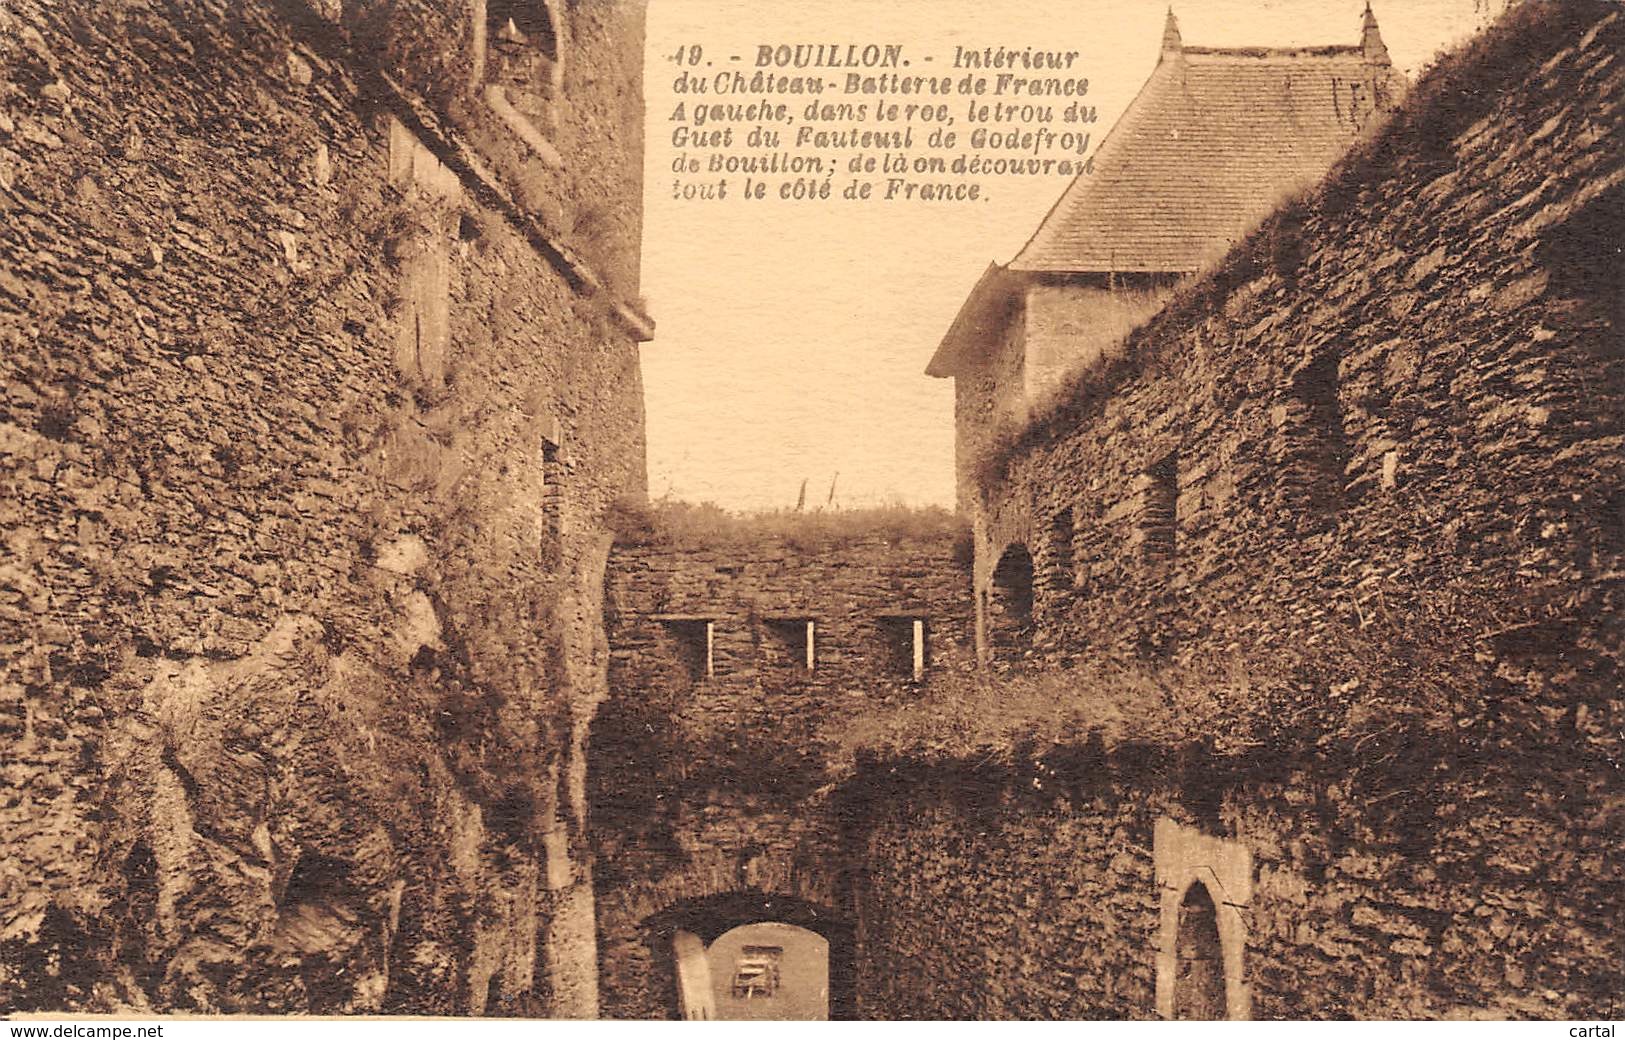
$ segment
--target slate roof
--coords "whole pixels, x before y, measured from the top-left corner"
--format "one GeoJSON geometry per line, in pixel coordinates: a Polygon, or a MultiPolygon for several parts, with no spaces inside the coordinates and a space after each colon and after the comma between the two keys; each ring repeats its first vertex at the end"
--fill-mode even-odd
{"type": "Polygon", "coordinates": [[[1190,273],[1221,256],[1291,193],[1319,180],[1369,126],[1403,99],[1405,79],[1393,69],[1370,7],[1365,8],[1361,43],[1347,46],[1227,49],[1183,46],[1175,18],[1170,11],[1157,67],[1095,153],[1093,172],[1080,174],[1068,187],[1025,246],[1007,266],[993,265],[977,284],[926,370],[936,377],[955,375],[964,359],[983,349],[982,340],[997,330],[1003,309],[983,295],[1008,293],[1025,278],[1078,273],[1190,273]]]}
{"type": "Polygon", "coordinates": [[[1009,268],[1035,272],[1191,272],[1226,251],[1291,192],[1319,179],[1381,111],[1391,110],[1402,95],[1403,82],[1389,64],[1368,11],[1366,44],[1343,47],[1214,49],[1181,47],[1170,15],[1170,35],[1156,69],[1097,152],[1094,171],[1076,177],[1009,268]]]}

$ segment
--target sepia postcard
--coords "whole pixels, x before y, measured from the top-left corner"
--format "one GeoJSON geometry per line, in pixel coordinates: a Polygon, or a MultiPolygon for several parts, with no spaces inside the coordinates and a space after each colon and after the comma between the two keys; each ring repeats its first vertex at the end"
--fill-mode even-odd
{"type": "Polygon", "coordinates": [[[1625,8],[1613,0],[92,0],[0,0],[0,1008],[8,1037],[202,1037],[206,1029],[504,1028],[497,1020],[1536,1021],[1569,1037],[1613,1038],[1625,999],[1625,693],[1625,8]]]}

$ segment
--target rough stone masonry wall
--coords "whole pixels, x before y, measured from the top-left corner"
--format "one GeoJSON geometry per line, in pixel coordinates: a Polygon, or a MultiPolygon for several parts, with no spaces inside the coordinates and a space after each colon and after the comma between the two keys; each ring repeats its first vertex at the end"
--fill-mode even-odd
{"type": "MultiPolygon", "coordinates": [[[[977,532],[977,589],[986,589],[1003,548],[1025,543],[1037,561],[1036,663],[1113,662],[1157,678],[1177,714],[1205,699],[1237,722],[1206,735],[1245,760],[1248,743],[1287,740],[1297,779],[1282,782],[1255,760],[1227,790],[1225,815],[1202,824],[1247,844],[1260,867],[1250,956],[1260,1016],[1498,1014],[1603,1017],[1617,999],[1621,876],[1617,853],[1620,740],[1622,385],[1619,242],[1625,165],[1620,129],[1625,19],[1609,4],[1524,4],[1512,82],[1485,67],[1456,69],[1460,89],[1495,101],[1464,126],[1421,125],[1413,137],[1344,170],[1317,201],[1278,217],[1254,243],[1266,256],[1253,271],[1234,263],[1177,302],[1128,344],[1136,368],[982,471],[986,522],[977,532]],[[1145,522],[1164,460],[1175,502],[1171,559],[1145,522]],[[1075,522],[1055,538],[1051,518],[1070,507],[1075,522]]],[[[906,865],[975,829],[953,815],[913,828],[907,807],[880,849],[898,865],[870,903],[889,907],[923,867],[906,865]]],[[[909,955],[945,979],[962,969],[917,933],[905,943],[864,949],[890,972],[909,955]]],[[[1014,885],[1015,899],[1046,900],[1054,886],[997,865],[964,881],[966,893],[1014,885]]],[[[1039,994],[1001,1005],[1004,976],[957,1000],[1047,1014],[1072,1005],[1039,994]]],[[[952,863],[993,862],[973,840],[952,863]]],[[[999,824],[1037,841],[1052,825],[999,824]]],[[[973,916],[1001,923],[1006,906],[987,902],[973,916]]],[[[1009,933],[1003,923],[982,928],[990,945],[1009,933]]],[[[1144,828],[1117,852],[1145,846],[1144,828]]]]}
{"type": "Polygon", "coordinates": [[[871,791],[868,824],[854,858],[863,864],[852,886],[858,913],[857,1003],[860,1017],[896,1019],[1154,1019],[1154,975],[1158,896],[1152,874],[1150,839],[1154,818],[1172,804],[1164,792],[1141,790],[1126,798],[1120,788],[1089,792],[1049,804],[1012,784],[967,774],[915,775],[871,791]]]}
{"type": "MultiPolygon", "coordinates": [[[[1112,762],[1064,780],[1044,766],[1020,776],[979,774],[971,769],[911,772],[868,794],[867,826],[855,848],[857,1014],[865,1018],[1047,1019],[1060,1018],[1155,1019],[1160,890],[1153,869],[1153,828],[1163,816],[1235,836],[1249,849],[1255,871],[1242,964],[1253,1017],[1270,1019],[1607,1018],[1618,996],[1617,943],[1608,937],[1609,919],[1576,918],[1574,902],[1553,904],[1517,882],[1544,869],[1528,859],[1532,847],[1560,861],[1551,881],[1594,885],[1606,878],[1608,849],[1535,819],[1485,819],[1472,826],[1446,819],[1438,850],[1425,857],[1369,834],[1365,809],[1311,770],[1284,770],[1266,780],[1204,777],[1175,782],[1139,767],[1112,762]],[[1215,819],[1191,814],[1192,798],[1219,801],[1215,819]],[[1487,836],[1498,845],[1487,868],[1474,844],[1487,836]]],[[[1473,784],[1461,783],[1453,796],[1471,800],[1473,784]]]]}
{"type": "Polygon", "coordinates": [[[553,95],[541,128],[562,162],[544,162],[503,124],[483,101],[479,85],[492,64],[489,40],[483,69],[473,40],[478,16],[492,0],[440,0],[428,6],[411,0],[345,0],[339,20],[348,27],[357,46],[374,53],[407,90],[426,99],[460,129],[482,160],[502,173],[504,184],[523,207],[561,235],[567,246],[589,262],[593,274],[629,300],[638,294],[641,199],[628,191],[639,183],[627,171],[641,171],[643,111],[641,84],[643,56],[643,4],[630,0],[595,0],[585,3],[535,0],[534,9],[547,11],[556,36],[560,70],[557,86],[542,92],[553,95]]]}
{"type": "Polygon", "coordinates": [[[908,661],[897,656],[901,624],[888,635],[884,619],[925,618],[928,655],[925,683],[975,666],[968,574],[954,536],[892,540],[865,538],[843,544],[798,545],[775,539],[743,545],[615,547],[607,589],[611,695],[595,724],[591,759],[594,790],[592,830],[599,847],[598,890],[604,1012],[611,1017],[661,1018],[676,1013],[648,919],[683,904],[746,890],[787,898],[851,920],[842,882],[847,862],[840,820],[828,797],[828,737],[843,717],[883,700],[902,702],[920,695],[908,661]],[[714,634],[714,676],[693,675],[671,618],[710,618],[714,634]],[[815,620],[815,669],[804,669],[804,619],[815,620]]]}
{"type": "Polygon", "coordinates": [[[1026,544],[1040,573],[1036,609],[1061,646],[1057,658],[1164,645],[1179,665],[1217,648],[1263,658],[1336,625],[1366,625],[1448,592],[1483,605],[1506,627],[1565,617],[1579,642],[1596,643],[1619,557],[1620,371],[1617,252],[1603,244],[1618,220],[1623,145],[1610,115],[1618,110],[1622,70],[1586,65],[1620,30],[1610,21],[1524,83],[1436,155],[1413,155],[1338,214],[1321,211],[1293,232],[1302,264],[1261,273],[1211,305],[1178,306],[1136,336],[1140,371],[1069,416],[1059,434],[1010,454],[1000,475],[984,470],[985,527],[978,532],[977,589],[985,589],[1004,546],[1026,544]],[[1174,560],[1146,560],[1142,523],[1149,471],[1171,455],[1177,462],[1174,560]],[[1328,390],[1341,427],[1305,422],[1319,371],[1336,373],[1328,390]],[[1055,544],[1049,521],[1066,507],[1075,510],[1068,546],[1055,544]],[[1335,472],[1296,450],[1305,441],[1335,448],[1335,472]],[[1062,582],[1045,580],[1066,549],[1077,566],[1062,582]]]}
{"type": "MultiPolygon", "coordinates": [[[[59,8],[18,0],[0,9],[0,700],[6,795],[0,796],[0,1007],[592,1014],[591,898],[581,748],[605,670],[600,601],[606,505],[643,482],[636,345],[598,298],[585,297],[505,210],[440,164],[397,118],[410,117],[366,76],[296,28],[309,12],[282,0],[161,5],[134,0],[59,8]]],[[[582,14],[571,131],[597,166],[569,166],[554,180],[560,197],[609,216],[602,255],[635,273],[641,9],[605,2],[582,14]]],[[[396,15],[468,21],[450,0],[396,15]]]]}

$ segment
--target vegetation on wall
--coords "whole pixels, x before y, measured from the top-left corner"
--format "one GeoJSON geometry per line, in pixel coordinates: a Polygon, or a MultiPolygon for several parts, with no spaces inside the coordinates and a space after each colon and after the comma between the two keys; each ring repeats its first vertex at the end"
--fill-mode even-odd
{"type": "Polygon", "coordinates": [[[597,883],[611,888],[619,883],[629,852],[680,863],[685,855],[678,836],[696,806],[715,800],[758,800],[766,804],[789,807],[809,798],[835,780],[828,742],[840,726],[836,717],[803,715],[770,720],[744,712],[718,718],[692,709],[680,683],[650,683],[635,697],[613,697],[599,706],[592,728],[591,768],[587,778],[594,817],[591,833],[598,846],[597,883]]]}
{"type": "MultiPolygon", "coordinates": [[[[1263,654],[1203,654],[1174,668],[1134,661],[1096,662],[1058,670],[942,677],[916,701],[875,704],[831,727],[832,775],[852,777],[862,763],[959,769],[997,764],[1037,778],[1087,748],[1098,749],[1097,768],[1114,759],[1176,761],[1189,756],[1242,774],[1316,761],[1331,764],[1346,778],[1342,790],[1400,815],[1440,801],[1439,786],[1461,779],[1463,768],[1491,762],[1542,760],[1552,776],[1571,770],[1601,776],[1624,762],[1625,699],[1588,700],[1577,693],[1620,664],[1607,646],[1575,639],[1560,619],[1499,619],[1477,605],[1485,600],[1460,584],[1416,597],[1404,611],[1377,606],[1365,626],[1328,624],[1311,640],[1282,641],[1263,654]]],[[[1275,626],[1288,632],[1293,621],[1281,611],[1275,626]]]]}
{"type": "Polygon", "coordinates": [[[620,544],[708,547],[761,544],[776,540],[797,548],[814,549],[867,540],[900,541],[957,537],[962,541],[965,558],[969,558],[969,529],[965,521],[942,507],[915,508],[898,505],[859,509],[780,510],[756,513],[734,513],[712,503],[695,504],[667,499],[646,504],[626,498],[617,503],[608,521],[620,544]]]}
{"type": "Polygon", "coordinates": [[[1005,479],[1014,460],[1032,448],[1049,443],[1094,416],[1110,393],[1179,347],[1181,340],[1175,333],[1205,319],[1224,320],[1223,308],[1234,292],[1254,282],[1261,292],[1295,287],[1309,258],[1302,243],[1313,230],[1342,219],[1373,186],[1412,167],[1431,174],[1456,167],[1453,141],[1502,100],[1506,84],[1520,81],[1547,56],[1581,35],[1595,22],[1598,5],[1588,0],[1527,0],[1511,5],[1494,24],[1429,65],[1385,124],[1350,149],[1317,186],[1283,200],[1275,212],[1204,272],[1182,282],[1161,312],[1132,330],[1096,364],[1070,375],[1030,416],[1027,424],[1002,431],[977,462],[976,477],[981,486],[995,486],[1005,479]]]}

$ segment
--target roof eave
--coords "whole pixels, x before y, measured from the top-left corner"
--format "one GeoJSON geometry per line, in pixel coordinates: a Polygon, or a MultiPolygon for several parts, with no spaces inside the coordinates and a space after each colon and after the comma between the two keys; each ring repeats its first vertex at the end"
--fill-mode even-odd
{"type": "Polygon", "coordinates": [[[990,263],[969,293],[925,370],[927,375],[936,378],[954,377],[963,372],[974,348],[986,344],[989,333],[1004,314],[1004,305],[1024,276],[995,263],[990,263]]]}

